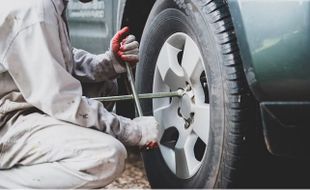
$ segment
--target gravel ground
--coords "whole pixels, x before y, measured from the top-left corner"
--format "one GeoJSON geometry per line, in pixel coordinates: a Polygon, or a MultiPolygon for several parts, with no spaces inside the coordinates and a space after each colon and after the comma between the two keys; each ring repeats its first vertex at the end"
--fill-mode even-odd
{"type": "Polygon", "coordinates": [[[128,156],[126,164],[126,169],[120,178],[117,179],[111,184],[104,188],[106,189],[149,189],[150,187],[146,177],[142,159],[140,155],[139,150],[131,148],[129,148],[128,151],[128,156]]]}

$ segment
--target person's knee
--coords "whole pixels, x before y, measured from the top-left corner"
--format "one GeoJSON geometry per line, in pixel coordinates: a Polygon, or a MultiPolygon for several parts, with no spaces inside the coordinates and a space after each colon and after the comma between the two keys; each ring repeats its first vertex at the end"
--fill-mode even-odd
{"type": "Polygon", "coordinates": [[[116,160],[114,167],[114,175],[113,173],[114,178],[116,178],[120,176],[123,172],[125,168],[125,161],[127,157],[127,152],[124,146],[120,143],[116,144],[114,144],[113,148],[115,149],[115,153],[112,159],[112,160],[116,160]]]}
{"type": "Polygon", "coordinates": [[[125,166],[125,161],[127,157],[127,152],[124,146],[118,140],[114,139],[109,143],[108,147],[104,147],[103,150],[98,149],[94,154],[96,162],[93,167],[84,171],[85,173],[90,174],[94,177],[94,181],[90,182],[88,187],[92,187],[98,188],[103,187],[109,184],[123,173],[125,166]]]}

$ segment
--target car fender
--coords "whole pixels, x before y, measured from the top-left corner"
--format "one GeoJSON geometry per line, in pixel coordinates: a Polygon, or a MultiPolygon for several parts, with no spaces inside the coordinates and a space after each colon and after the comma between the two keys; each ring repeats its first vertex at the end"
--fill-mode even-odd
{"type": "Polygon", "coordinates": [[[310,46],[310,1],[306,0],[245,0],[227,0],[232,16],[244,66],[244,70],[250,87],[257,100],[262,101],[305,101],[309,100],[310,94],[310,63],[309,65],[310,56],[309,52],[310,46]]]}

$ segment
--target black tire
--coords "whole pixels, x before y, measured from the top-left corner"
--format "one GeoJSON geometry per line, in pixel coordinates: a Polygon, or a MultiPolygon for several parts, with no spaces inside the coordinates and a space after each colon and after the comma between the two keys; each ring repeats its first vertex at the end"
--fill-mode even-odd
{"type": "MultiPolygon", "coordinates": [[[[241,181],[245,172],[245,166],[248,149],[248,132],[253,126],[252,124],[255,119],[255,114],[253,100],[248,88],[245,78],[237,44],[232,21],[229,11],[228,6],[224,0],[157,0],[148,19],[141,41],[141,60],[136,72],[137,82],[137,87],[139,92],[152,92],[153,77],[156,61],[160,50],[165,41],[173,34],[177,32],[183,32],[190,36],[198,45],[203,55],[208,79],[211,111],[211,131],[209,139],[209,143],[206,156],[204,157],[202,166],[194,176],[186,180],[177,178],[167,167],[159,150],[155,150],[143,153],[143,157],[149,181],[153,188],[220,188],[239,187],[243,184],[241,181]]],[[[145,115],[152,115],[152,100],[144,100],[141,105],[145,115]]]]}

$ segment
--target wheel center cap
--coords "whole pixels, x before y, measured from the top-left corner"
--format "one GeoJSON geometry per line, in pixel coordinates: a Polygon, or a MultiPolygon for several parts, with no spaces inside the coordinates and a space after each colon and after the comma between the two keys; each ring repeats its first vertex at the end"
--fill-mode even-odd
{"type": "Polygon", "coordinates": [[[179,104],[178,115],[184,119],[185,123],[185,127],[186,129],[190,127],[194,118],[194,112],[192,110],[192,106],[194,103],[193,98],[194,100],[194,96],[192,92],[193,91],[188,91],[190,92],[185,93],[183,97],[181,99],[179,104]]]}

